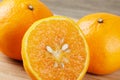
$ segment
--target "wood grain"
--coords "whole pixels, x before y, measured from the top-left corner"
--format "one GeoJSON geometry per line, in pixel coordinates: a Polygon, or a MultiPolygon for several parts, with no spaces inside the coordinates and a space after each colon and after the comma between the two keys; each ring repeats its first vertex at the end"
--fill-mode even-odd
{"type": "MultiPolygon", "coordinates": [[[[78,19],[88,14],[98,12],[106,12],[113,13],[117,15],[120,15],[120,0],[40,0],[43,2],[52,10],[54,14],[62,15],[78,19]]],[[[11,59],[7,57],[1,53],[0,54],[0,80],[31,80],[24,70],[22,63],[23,62],[19,62],[11,59]]],[[[120,71],[118,71],[109,75],[100,76],[89,74],[87,73],[84,78],[83,80],[120,80],[120,71]]]]}

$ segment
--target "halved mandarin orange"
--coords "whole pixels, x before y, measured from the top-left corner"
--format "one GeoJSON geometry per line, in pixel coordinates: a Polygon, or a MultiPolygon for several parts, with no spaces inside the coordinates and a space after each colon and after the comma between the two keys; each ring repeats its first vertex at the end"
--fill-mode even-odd
{"type": "Polygon", "coordinates": [[[85,39],[81,31],[76,23],[70,19],[66,17],[58,16],[55,16],[40,20],[36,22],[29,28],[24,37],[22,43],[22,56],[25,69],[29,75],[30,75],[33,80],[81,80],[85,74],[87,70],[89,62],[89,50],[85,39]]]}

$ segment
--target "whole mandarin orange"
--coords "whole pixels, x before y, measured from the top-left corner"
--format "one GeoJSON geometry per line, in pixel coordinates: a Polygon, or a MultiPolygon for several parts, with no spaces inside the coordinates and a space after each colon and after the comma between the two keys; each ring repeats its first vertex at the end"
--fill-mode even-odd
{"type": "Polygon", "coordinates": [[[95,74],[108,74],[113,72],[119,69],[120,69],[120,17],[112,14],[106,13],[94,13],[96,14],[91,14],[84,17],[78,21],[79,26],[82,30],[87,40],[90,50],[90,63],[89,67],[88,72],[95,74]]]}
{"type": "Polygon", "coordinates": [[[24,34],[31,24],[35,21],[42,18],[48,17],[53,15],[51,11],[41,2],[38,0],[3,0],[0,4],[0,48],[2,52],[11,58],[18,60],[21,60],[21,44],[22,38],[24,34]]]}

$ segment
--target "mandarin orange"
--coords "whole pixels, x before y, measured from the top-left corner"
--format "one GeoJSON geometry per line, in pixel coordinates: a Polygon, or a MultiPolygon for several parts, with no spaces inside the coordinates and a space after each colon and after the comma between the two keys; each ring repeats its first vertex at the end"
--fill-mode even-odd
{"type": "Polygon", "coordinates": [[[21,41],[24,34],[31,24],[35,21],[39,19],[47,17],[52,16],[52,12],[41,2],[38,0],[2,0],[4,1],[0,2],[0,48],[2,52],[11,58],[19,60],[21,60],[21,41]]]}
{"type": "Polygon", "coordinates": [[[62,16],[54,16],[52,17],[40,20],[36,22],[29,28],[24,37],[22,43],[22,56],[25,69],[29,75],[30,75],[33,80],[81,80],[84,76],[87,70],[89,62],[89,50],[85,39],[78,25],[70,19],[62,16]]]}
{"type": "Polygon", "coordinates": [[[78,21],[78,23],[81,30],[82,28],[83,33],[84,33],[88,43],[90,50],[90,63],[89,67],[88,72],[95,74],[109,74],[119,69],[120,69],[120,17],[112,14],[106,13],[94,13],[96,14],[91,14],[84,17],[78,21]]]}

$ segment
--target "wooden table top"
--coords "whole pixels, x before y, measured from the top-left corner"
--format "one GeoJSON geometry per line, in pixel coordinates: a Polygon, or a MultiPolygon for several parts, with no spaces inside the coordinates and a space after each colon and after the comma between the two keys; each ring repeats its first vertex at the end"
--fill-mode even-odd
{"type": "MultiPolygon", "coordinates": [[[[118,15],[120,15],[120,0],[40,0],[43,2],[52,10],[54,14],[62,15],[70,17],[77,19],[78,19],[88,14],[98,12],[107,12],[112,13],[118,15]]],[[[7,57],[1,53],[0,54],[0,80],[31,80],[24,70],[22,63],[23,62],[19,62],[11,59],[7,57]]],[[[100,76],[89,74],[87,73],[84,78],[83,80],[120,80],[120,71],[116,71],[118,72],[115,72],[109,75],[100,76]]]]}

